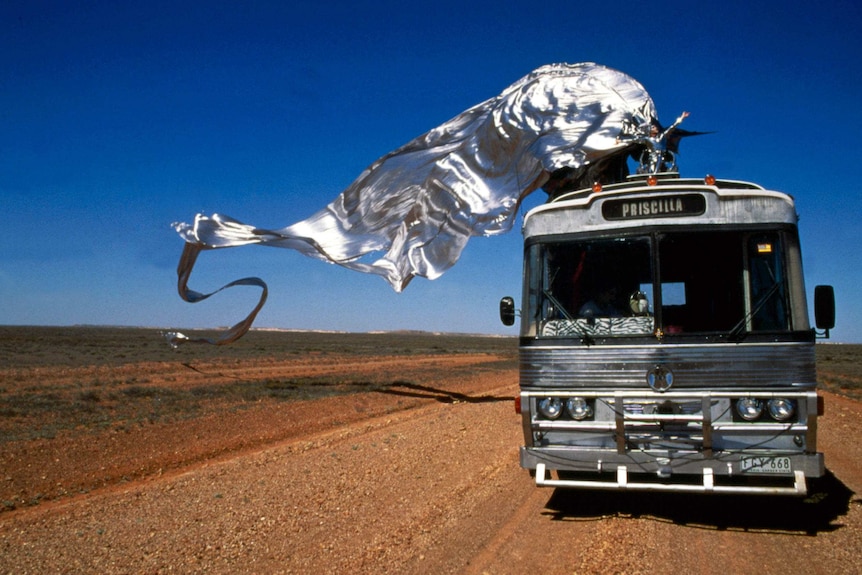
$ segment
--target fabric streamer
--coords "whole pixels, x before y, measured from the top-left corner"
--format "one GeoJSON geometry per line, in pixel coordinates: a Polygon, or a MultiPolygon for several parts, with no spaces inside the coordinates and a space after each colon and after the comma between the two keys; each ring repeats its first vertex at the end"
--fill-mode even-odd
{"type": "Polygon", "coordinates": [[[221,345],[235,341],[248,330],[267,297],[266,283],[257,278],[244,278],[206,295],[188,289],[187,283],[198,254],[203,250],[255,244],[294,249],[308,256],[356,270],[383,276],[398,293],[416,276],[435,279],[456,263],[470,236],[501,234],[510,230],[519,204],[527,194],[542,186],[554,171],[564,168],[582,168],[625,149],[629,145],[618,138],[623,134],[632,134],[657,120],[653,102],[641,84],[622,72],[592,63],[544,65],[498,94],[375,161],[334,201],[307,219],[277,230],[260,229],[220,214],[196,216],[193,223],[176,223],[172,225],[187,243],[178,267],[178,289],[183,300],[197,302],[233,285],[252,285],[262,287],[261,299],[250,315],[215,339],[191,339],[174,331],[166,336],[173,346],[189,340],[221,345]]]}

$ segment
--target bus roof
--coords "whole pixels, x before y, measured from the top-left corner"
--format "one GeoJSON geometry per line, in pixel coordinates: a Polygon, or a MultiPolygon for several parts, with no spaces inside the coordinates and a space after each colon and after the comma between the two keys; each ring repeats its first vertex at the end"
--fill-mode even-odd
{"type": "Polygon", "coordinates": [[[767,190],[760,186],[749,182],[731,180],[681,178],[676,174],[634,175],[624,182],[569,192],[532,209],[525,217],[523,231],[525,236],[588,232],[658,225],[785,224],[796,225],[797,217],[793,198],[786,193],[767,190]]]}

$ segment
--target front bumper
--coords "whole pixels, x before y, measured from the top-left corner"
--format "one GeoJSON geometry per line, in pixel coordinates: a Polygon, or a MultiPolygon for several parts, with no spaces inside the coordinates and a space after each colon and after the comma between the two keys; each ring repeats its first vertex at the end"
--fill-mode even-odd
{"type": "Polygon", "coordinates": [[[812,391],[774,390],[648,393],[629,391],[592,391],[522,390],[521,399],[526,446],[520,449],[521,467],[535,470],[538,486],[622,490],[805,495],[807,491],[806,478],[822,476],[825,471],[823,455],[816,452],[816,434],[819,405],[817,394],[812,391]],[[732,401],[750,395],[762,398],[789,397],[798,403],[799,419],[791,423],[743,423],[729,419],[732,401]],[[536,414],[535,404],[542,396],[585,396],[595,403],[596,417],[589,421],[544,420],[536,414]],[[668,413],[651,410],[656,405],[675,407],[668,413]]]}
{"type": "Polygon", "coordinates": [[[750,461],[760,459],[775,459],[776,453],[714,453],[710,459],[699,453],[678,452],[671,458],[643,452],[630,452],[623,455],[606,451],[588,451],[565,448],[531,448],[521,447],[520,462],[522,467],[535,470],[536,486],[604,490],[650,491],[787,495],[805,496],[807,492],[806,477],[821,477],[824,472],[824,459],[822,453],[781,455],[780,460],[789,459],[791,471],[779,473],[749,473],[750,461]],[[557,478],[549,477],[549,469],[557,470],[557,478]]]}

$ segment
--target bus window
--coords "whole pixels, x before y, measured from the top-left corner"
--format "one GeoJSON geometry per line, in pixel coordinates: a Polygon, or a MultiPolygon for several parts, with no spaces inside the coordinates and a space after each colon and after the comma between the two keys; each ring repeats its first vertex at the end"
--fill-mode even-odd
{"type": "Polygon", "coordinates": [[[668,334],[698,332],[728,332],[744,313],[743,274],[743,253],[742,234],[735,232],[670,233],[661,236],[659,242],[660,276],[662,284],[661,297],[661,318],[664,331],[668,334]]]}
{"type": "Polygon", "coordinates": [[[651,334],[655,327],[650,312],[653,306],[651,297],[653,281],[650,236],[547,243],[542,246],[542,255],[537,257],[535,245],[528,256],[528,267],[541,262],[542,273],[531,270],[526,274],[530,280],[528,304],[538,324],[537,329],[544,336],[606,336],[651,334]],[[646,295],[644,287],[648,285],[650,296],[646,295]]]}
{"type": "Polygon", "coordinates": [[[659,242],[660,276],[662,284],[661,295],[661,318],[664,331],[669,334],[689,332],[719,332],[737,335],[743,332],[785,330],[790,329],[788,312],[786,275],[783,266],[783,250],[778,233],[751,233],[740,231],[712,232],[663,234],[659,242]]]}
{"type": "Polygon", "coordinates": [[[705,333],[735,336],[748,332],[790,330],[787,274],[784,268],[783,248],[780,232],[716,231],[656,232],[652,235],[541,243],[529,247],[526,268],[527,287],[525,335],[583,337],[587,334],[604,336],[645,335],[657,330],[668,335],[705,333]],[[658,263],[658,275],[652,269],[658,263]]]}
{"type": "Polygon", "coordinates": [[[663,282],[661,287],[662,299],[663,304],[668,306],[673,305],[677,305],[681,306],[686,304],[685,295],[685,284],[681,282],[663,282]]]}
{"type": "Polygon", "coordinates": [[[771,331],[788,329],[788,317],[786,301],[786,284],[783,270],[779,237],[775,234],[751,236],[748,243],[749,276],[751,299],[749,314],[751,318],[749,329],[753,331],[771,331]]]}

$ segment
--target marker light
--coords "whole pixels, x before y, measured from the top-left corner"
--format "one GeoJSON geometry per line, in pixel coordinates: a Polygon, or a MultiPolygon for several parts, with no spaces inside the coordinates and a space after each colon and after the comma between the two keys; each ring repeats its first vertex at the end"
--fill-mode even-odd
{"type": "Polygon", "coordinates": [[[795,413],[795,407],[794,402],[788,399],[780,398],[768,400],[767,406],[770,416],[777,421],[782,422],[789,420],[795,413]]]}
{"type": "Polygon", "coordinates": [[[747,421],[753,421],[759,418],[763,411],[763,404],[760,399],[752,398],[742,398],[736,401],[736,410],[740,417],[747,421]]]}
{"type": "Polygon", "coordinates": [[[707,174],[704,179],[705,184],[711,186],[715,185],[716,181],[716,178],[712,175],[711,174],[707,174]]]}
{"type": "Polygon", "coordinates": [[[558,397],[548,397],[538,401],[538,410],[541,415],[548,419],[556,419],[560,417],[563,407],[562,399],[558,397]]]}
{"type": "Polygon", "coordinates": [[[651,175],[647,178],[647,184],[650,186],[654,186],[656,185],[658,180],[655,176],[651,175]]]}
{"type": "Polygon", "coordinates": [[[580,421],[586,419],[591,418],[593,414],[593,409],[586,400],[586,399],[579,397],[568,398],[565,404],[566,412],[574,419],[580,421]]]}
{"type": "Polygon", "coordinates": [[[601,182],[594,182],[592,186],[592,190],[594,193],[598,193],[602,191],[602,186],[601,182]]]}

